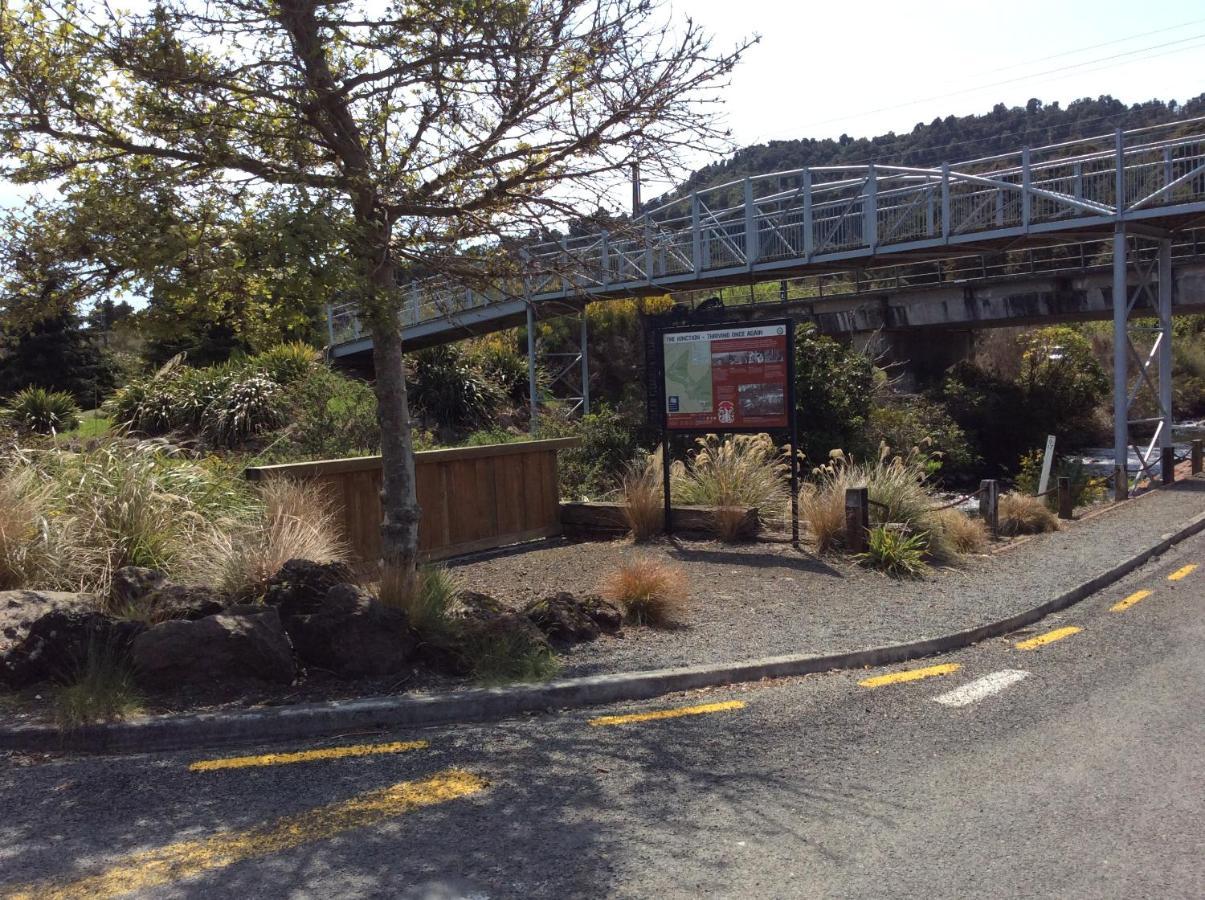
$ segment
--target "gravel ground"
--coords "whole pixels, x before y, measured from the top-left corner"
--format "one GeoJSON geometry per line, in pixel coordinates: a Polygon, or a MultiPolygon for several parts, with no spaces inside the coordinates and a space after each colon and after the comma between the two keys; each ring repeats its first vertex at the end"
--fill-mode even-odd
{"type": "Polygon", "coordinates": [[[971,558],[958,569],[942,569],[921,580],[896,581],[835,558],[823,558],[779,544],[736,546],[681,540],[638,548],[624,541],[553,544],[536,549],[515,550],[455,565],[453,571],[461,584],[517,606],[561,589],[582,594],[597,592],[600,579],[623,560],[643,554],[674,560],[686,570],[693,600],[681,626],[670,630],[626,627],[623,637],[605,637],[565,652],[564,677],[733,661],[791,653],[825,653],[920,639],[971,627],[1021,612],[1085,580],[1147,546],[1205,509],[1205,480],[1197,478],[1067,525],[1062,531],[1025,540],[991,556],[971,558]]]}

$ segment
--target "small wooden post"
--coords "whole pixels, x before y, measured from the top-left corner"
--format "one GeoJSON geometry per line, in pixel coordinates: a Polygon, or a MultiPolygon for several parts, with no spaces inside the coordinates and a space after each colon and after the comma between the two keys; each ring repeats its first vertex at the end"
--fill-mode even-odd
{"type": "Polygon", "coordinates": [[[867,533],[869,529],[869,507],[868,488],[846,488],[845,499],[845,538],[847,551],[853,553],[861,553],[867,550],[867,533]]]}
{"type": "Polygon", "coordinates": [[[1175,479],[1175,452],[1173,447],[1163,447],[1161,450],[1161,476],[1162,484],[1167,485],[1172,484],[1175,479]]]}
{"type": "Polygon", "coordinates": [[[1194,475],[1201,474],[1205,466],[1205,442],[1201,439],[1194,439],[1191,444],[1191,473],[1194,475]]]}
{"type": "Polygon", "coordinates": [[[980,515],[986,523],[993,536],[999,535],[999,513],[998,509],[999,493],[999,485],[995,479],[985,479],[980,482],[979,505],[980,515]]]}
{"type": "Polygon", "coordinates": [[[1060,475],[1057,480],[1058,516],[1061,519],[1070,520],[1073,516],[1073,507],[1071,485],[1071,478],[1060,475]]]}
{"type": "Polygon", "coordinates": [[[1128,476],[1125,466],[1115,466],[1114,475],[1114,498],[1115,502],[1120,502],[1128,499],[1128,476]]]}

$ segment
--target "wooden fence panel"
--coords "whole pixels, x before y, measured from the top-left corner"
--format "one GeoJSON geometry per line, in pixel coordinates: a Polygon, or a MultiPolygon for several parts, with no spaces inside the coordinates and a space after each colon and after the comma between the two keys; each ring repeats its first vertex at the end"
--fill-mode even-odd
{"type": "MultiPolygon", "coordinates": [[[[417,497],[422,511],[420,523],[420,551],[426,559],[439,559],[561,533],[557,472],[557,451],[578,445],[577,438],[558,439],[420,452],[416,454],[417,497]]],[[[254,481],[275,477],[312,480],[324,486],[340,514],[343,533],[359,563],[372,563],[380,556],[381,486],[380,456],[370,457],[248,468],[245,477],[254,481]]]]}

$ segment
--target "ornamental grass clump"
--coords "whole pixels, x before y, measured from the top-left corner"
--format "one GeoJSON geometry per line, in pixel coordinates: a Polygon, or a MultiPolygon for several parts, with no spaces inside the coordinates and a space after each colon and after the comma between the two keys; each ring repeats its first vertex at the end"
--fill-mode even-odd
{"type": "Polygon", "coordinates": [[[100,643],[94,643],[89,646],[84,660],[78,672],[64,684],[52,688],[51,696],[55,720],[61,730],[67,731],[94,723],[124,719],[142,712],[143,698],[136,686],[133,674],[129,666],[113,648],[100,643]]]}
{"type": "Polygon", "coordinates": [[[934,512],[931,520],[935,531],[940,531],[949,545],[959,554],[979,554],[985,551],[988,541],[988,531],[982,519],[967,514],[955,508],[950,508],[934,512]]]}
{"type": "Polygon", "coordinates": [[[661,450],[629,464],[621,482],[622,506],[625,520],[634,542],[646,542],[664,529],[664,511],[662,461],[661,450]]]}
{"type": "Polygon", "coordinates": [[[53,391],[38,387],[28,387],[17,392],[8,402],[4,410],[4,415],[19,426],[40,434],[48,434],[68,431],[79,426],[81,413],[71,394],[60,391],[53,391]]]}
{"type": "Polygon", "coordinates": [[[399,578],[386,575],[379,587],[379,599],[383,604],[397,608],[405,612],[412,628],[420,635],[426,637],[440,637],[449,635],[453,629],[451,613],[456,604],[459,589],[454,579],[445,567],[428,566],[419,570],[414,578],[404,583],[399,578]]]}
{"type": "Polygon", "coordinates": [[[892,577],[921,577],[928,569],[925,560],[930,536],[924,532],[909,534],[902,528],[880,525],[871,529],[868,535],[867,552],[856,555],[858,560],[869,567],[877,569],[892,577]]]}
{"type": "Polygon", "coordinates": [[[1000,533],[1009,536],[1044,533],[1056,530],[1059,528],[1057,517],[1040,498],[1016,492],[1009,492],[1000,497],[998,503],[998,519],[1000,533]]]}
{"type": "Polygon", "coordinates": [[[12,468],[0,474],[0,590],[11,590],[37,585],[46,571],[51,557],[48,544],[46,509],[50,496],[49,488],[38,480],[34,472],[27,468],[12,468]]]}
{"type": "Polygon", "coordinates": [[[250,598],[262,594],[272,576],[290,559],[303,559],[320,563],[343,562],[348,559],[348,550],[340,535],[339,521],[327,492],[318,483],[273,477],[261,485],[257,501],[252,501],[250,514],[238,519],[229,519],[210,532],[207,556],[220,588],[232,596],[250,598]]]}
{"type": "Polygon", "coordinates": [[[780,524],[784,523],[790,494],[789,484],[790,470],[788,458],[766,434],[719,436],[712,434],[697,439],[697,449],[691,454],[686,466],[676,464],[671,474],[671,491],[675,503],[716,507],[717,511],[713,525],[717,538],[730,543],[740,538],[744,518],[741,509],[756,508],[762,522],[780,524]]]}
{"type": "Polygon", "coordinates": [[[677,622],[686,609],[688,598],[688,583],[686,574],[679,566],[650,557],[642,557],[623,564],[603,579],[600,590],[605,599],[619,606],[628,622],[638,625],[667,626],[677,622]]]}

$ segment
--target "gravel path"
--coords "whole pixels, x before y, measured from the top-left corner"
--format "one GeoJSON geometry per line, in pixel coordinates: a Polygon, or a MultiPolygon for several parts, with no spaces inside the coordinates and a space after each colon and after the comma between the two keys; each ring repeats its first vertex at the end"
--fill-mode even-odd
{"type": "Polygon", "coordinates": [[[581,594],[596,593],[600,579],[622,560],[646,553],[681,563],[690,581],[692,605],[681,627],[670,630],[626,627],[624,635],[577,646],[564,654],[564,677],[731,661],[799,652],[818,654],[931,637],[999,619],[1029,608],[1105,570],[1123,558],[1143,549],[1205,509],[1205,480],[1199,478],[1148,494],[1133,502],[1065,526],[1061,532],[1032,538],[993,556],[972,558],[959,568],[940,570],[921,580],[896,581],[833,558],[822,558],[778,544],[736,546],[680,540],[639,548],[624,542],[563,543],[455,564],[453,571],[462,586],[484,592],[517,606],[561,589],[581,594]]]}

